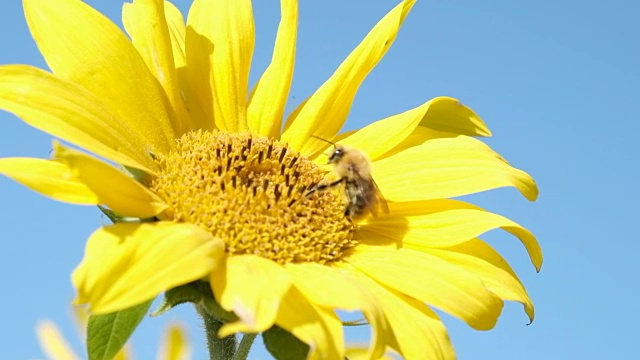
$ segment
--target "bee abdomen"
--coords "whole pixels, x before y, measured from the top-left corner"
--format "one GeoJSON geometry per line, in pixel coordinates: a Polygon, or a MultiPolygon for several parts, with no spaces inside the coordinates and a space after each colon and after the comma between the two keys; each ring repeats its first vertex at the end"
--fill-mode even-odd
{"type": "Polygon", "coordinates": [[[352,218],[358,218],[367,213],[368,205],[370,203],[370,199],[367,198],[368,192],[363,192],[363,190],[356,181],[345,181],[345,190],[346,196],[349,201],[345,209],[345,216],[352,218]]]}

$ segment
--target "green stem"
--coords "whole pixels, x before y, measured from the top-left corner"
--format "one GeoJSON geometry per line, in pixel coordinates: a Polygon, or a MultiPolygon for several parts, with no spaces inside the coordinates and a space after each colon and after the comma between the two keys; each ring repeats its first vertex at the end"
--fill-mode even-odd
{"type": "Polygon", "coordinates": [[[257,334],[248,333],[244,334],[236,352],[232,360],[246,360],[253,342],[257,336],[257,334]]]}
{"type": "Polygon", "coordinates": [[[224,322],[209,314],[203,307],[196,305],[197,312],[201,316],[205,328],[210,360],[227,360],[235,358],[236,348],[236,339],[234,334],[221,339],[217,335],[224,322]]]}

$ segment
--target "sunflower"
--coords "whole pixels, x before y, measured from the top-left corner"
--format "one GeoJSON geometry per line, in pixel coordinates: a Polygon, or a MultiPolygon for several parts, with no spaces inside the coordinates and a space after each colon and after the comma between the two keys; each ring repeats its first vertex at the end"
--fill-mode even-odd
{"type": "MultiPolygon", "coordinates": [[[[37,336],[43,353],[51,360],[73,360],[82,358],[72,348],[62,334],[56,323],[48,319],[43,319],[37,323],[36,328],[37,336]]],[[[185,360],[191,358],[191,351],[187,335],[183,327],[175,322],[167,326],[163,333],[158,350],[157,359],[176,360],[185,360]]],[[[73,314],[79,331],[82,337],[86,337],[87,313],[83,307],[73,307],[73,314]]],[[[126,347],[117,353],[114,359],[119,360],[133,359],[129,347],[126,347]]]]}
{"type": "Polygon", "coordinates": [[[165,291],[196,281],[207,283],[220,306],[237,317],[218,329],[220,338],[238,333],[259,333],[278,325],[309,346],[309,358],[344,358],[343,325],[336,310],[362,312],[372,330],[368,357],[380,357],[389,347],[407,358],[449,359],[456,357],[445,327],[432,307],[448,313],[480,331],[493,328],[506,300],[520,302],[531,321],[535,313],[527,292],[504,258],[477,236],[500,227],[522,241],[536,270],[541,268],[543,254],[534,236],[519,224],[466,202],[452,198],[500,187],[514,187],[530,201],[539,194],[534,180],[475,137],[491,135],[486,125],[472,110],[451,97],[440,97],[352,132],[340,133],[360,84],[390,47],[415,1],[404,0],[382,18],[325,83],[285,118],[284,113],[293,74],[298,13],[296,0],[284,0],[271,63],[250,91],[248,79],[254,44],[254,23],[250,0],[194,0],[186,21],[174,5],[158,0],[136,0],[123,6],[123,25],[129,37],[105,17],[79,0],[23,0],[28,26],[51,72],[23,65],[0,66],[0,108],[13,113],[27,123],[74,146],[54,142],[54,159],[0,158],[1,173],[49,197],[74,204],[101,205],[120,221],[99,229],[88,238],[84,258],[72,276],[79,304],[88,304],[94,315],[117,311],[148,301],[165,291]],[[356,149],[370,158],[373,177],[388,204],[388,210],[357,221],[345,215],[346,200],[339,187],[309,195],[317,186],[335,180],[323,165],[333,147],[322,139],[356,149]]]}

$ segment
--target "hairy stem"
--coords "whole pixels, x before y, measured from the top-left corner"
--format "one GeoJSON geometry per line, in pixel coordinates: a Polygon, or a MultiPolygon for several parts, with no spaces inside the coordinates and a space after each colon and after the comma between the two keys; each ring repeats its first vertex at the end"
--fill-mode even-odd
{"type": "Polygon", "coordinates": [[[224,338],[219,338],[217,335],[224,322],[209,314],[203,307],[196,305],[197,312],[202,318],[206,334],[210,360],[224,360],[235,359],[236,347],[236,339],[234,335],[228,336],[224,338]]]}

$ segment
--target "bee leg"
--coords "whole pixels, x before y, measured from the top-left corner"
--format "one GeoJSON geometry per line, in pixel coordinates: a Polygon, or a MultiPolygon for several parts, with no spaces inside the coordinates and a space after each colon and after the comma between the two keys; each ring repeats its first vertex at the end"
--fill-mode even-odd
{"type": "Polygon", "coordinates": [[[315,186],[304,195],[304,197],[297,199],[292,200],[289,204],[289,206],[293,206],[297,202],[307,198],[314,194],[314,193],[324,191],[337,185],[341,183],[345,179],[340,179],[330,183],[324,184],[319,184],[315,186]]]}
{"type": "Polygon", "coordinates": [[[324,184],[319,184],[317,185],[306,194],[305,197],[309,197],[310,196],[316,192],[320,192],[336,186],[340,184],[340,183],[344,181],[344,178],[342,178],[337,180],[330,183],[324,184]]]}

